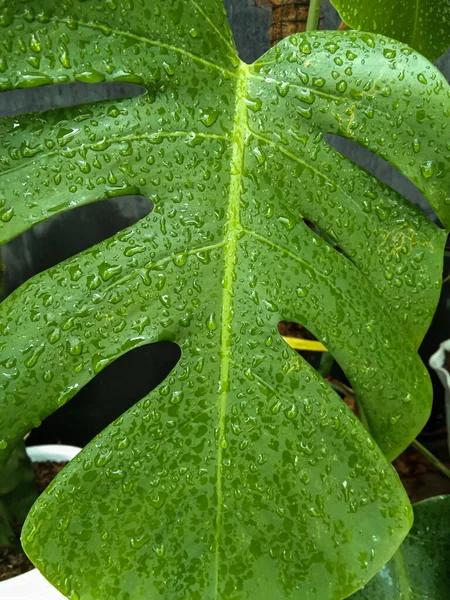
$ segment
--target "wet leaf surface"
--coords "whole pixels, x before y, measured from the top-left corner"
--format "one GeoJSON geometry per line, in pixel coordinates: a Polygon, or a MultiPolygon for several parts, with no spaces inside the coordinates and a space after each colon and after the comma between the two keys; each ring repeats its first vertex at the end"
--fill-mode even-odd
{"type": "Polygon", "coordinates": [[[449,568],[450,550],[450,496],[437,496],[414,505],[414,523],[413,527],[400,548],[389,563],[363,589],[352,596],[352,600],[422,600],[428,599],[439,600],[447,600],[450,587],[450,572],[449,568]]]}
{"type": "Polygon", "coordinates": [[[435,60],[450,47],[450,0],[380,0],[330,0],[346,23],[355,29],[386,35],[407,44],[431,60],[435,60]]]}
{"type": "Polygon", "coordinates": [[[398,195],[334,150],[323,138],[327,132],[349,137],[387,159],[422,189],[444,223],[450,223],[445,124],[450,109],[446,83],[432,65],[400,44],[370,34],[325,32],[291,37],[249,67],[238,60],[221,3],[215,0],[72,2],[8,2],[2,10],[1,40],[8,49],[2,74],[3,89],[70,81],[126,81],[144,86],[145,96],[1,120],[2,242],[59,212],[113,195],[139,193],[153,202],[154,211],[130,228],[30,280],[0,305],[1,398],[0,448],[5,457],[24,433],[69,400],[104,367],[135,347],[162,340],[176,341],[183,356],[167,379],[90,443],[37,502],[25,526],[23,544],[35,563],[64,594],[84,598],[306,598],[343,598],[365,583],[392,555],[409,529],[411,514],[407,497],[387,460],[399,454],[423,426],[430,411],[431,393],[428,375],[416,352],[430,321],[439,296],[445,234],[398,195]],[[285,344],[277,330],[281,319],[301,323],[334,354],[361,400],[378,447],[337,395],[305,361],[285,344]],[[304,223],[305,217],[333,239],[342,254],[304,223]]]}

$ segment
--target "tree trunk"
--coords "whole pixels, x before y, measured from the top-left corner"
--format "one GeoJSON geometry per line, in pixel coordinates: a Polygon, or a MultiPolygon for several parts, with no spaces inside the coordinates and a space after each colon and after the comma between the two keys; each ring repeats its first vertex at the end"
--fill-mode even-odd
{"type": "Polygon", "coordinates": [[[272,23],[269,34],[271,46],[273,46],[285,37],[297,33],[305,32],[309,9],[310,0],[267,0],[272,6],[272,23]]]}

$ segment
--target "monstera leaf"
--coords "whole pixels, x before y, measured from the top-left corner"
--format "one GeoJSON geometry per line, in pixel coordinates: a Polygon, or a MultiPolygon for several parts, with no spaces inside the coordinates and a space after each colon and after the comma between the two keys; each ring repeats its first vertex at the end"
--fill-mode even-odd
{"type": "Polygon", "coordinates": [[[432,60],[437,58],[450,47],[450,0],[329,0],[336,8],[344,21],[353,28],[386,35],[406,43],[432,60]]]}
{"type": "Polygon", "coordinates": [[[123,81],[140,84],[146,92],[139,97],[1,120],[2,242],[57,213],[114,195],[138,192],[153,202],[155,210],[133,227],[32,279],[4,301],[0,313],[1,415],[0,440],[4,461],[22,435],[75,395],[99,371],[132,348],[166,339],[180,344],[182,359],[164,382],[91,442],[35,504],[24,527],[23,544],[35,563],[62,592],[73,598],[292,598],[344,598],[367,582],[393,554],[411,525],[408,499],[389,463],[422,428],[430,409],[431,391],[427,373],[415,352],[431,320],[439,294],[445,234],[406,201],[334,150],[323,137],[327,132],[349,137],[392,163],[422,190],[445,224],[450,224],[446,136],[449,102],[445,80],[429,63],[403,45],[369,34],[320,32],[286,39],[250,67],[238,59],[222,6],[218,0],[66,0],[4,2],[2,12],[3,89],[75,81],[123,81]],[[336,357],[359,395],[378,446],[329,386],[280,337],[276,326],[281,319],[297,320],[313,332],[336,357]],[[334,240],[335,247],[316,235],[302,220],[310,220],[334,240]]]}
{"type": "Polygon", "coordinates": [[[441,600],[447,600],[450,587],[450,572],[448,567],[450,558],[450,496],[437,496],[414,505],[414,525],[404,542],[393,558],[363,589],[352,596],[352,600],[406,600],[410,598],[441,600]]]}

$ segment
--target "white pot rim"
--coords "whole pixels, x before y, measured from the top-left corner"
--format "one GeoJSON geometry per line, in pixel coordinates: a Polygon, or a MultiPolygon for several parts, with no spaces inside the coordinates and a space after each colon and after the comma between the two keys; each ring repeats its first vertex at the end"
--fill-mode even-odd
{"type": "Polygon", "coordinates": [[[67,462],[73,459],[81,450],[81,448],[75,446],[59,444],[48,444],[44,445],[40,445],[30,446],[25,449],[32,462],[42,462],[46,461],[63,462],[67,462]]]}
{"type": "MultiPolygon", "coordinates": [[[[446,352],[450,352],[450,338],[441,343],[437,351],[429,358],[429,365],[436,373],[445,391],[446,418],[448,427],[450,427],[450,373],[445,366],[446,352]]],[[[448,446],[450,451],[450,434],[448,437],[448,446]]]]}
{"type": "Polygon", "coordinates": [[[442,383],[446,388],[450,388],[450,374],[445,367],[445,353],[450,351],[450,338],[441,343],[437,351],[430,357],[429,362],[430,367],[436,371],[440,378],[442,383]]]}
{"type": "MultiPolygon", "coordinates": [[[[35,600],[61,600],[65,598],[61,593],[49,583],[37,569],[32,570],[2,582],[0,582],[0,596],[1,600],[30,600],[31,596],[35,600]]],[[[82,449],[78,447],[60,444],[49,444],[45,445],[31,446],[26,448],[27,454],[33,462],[43,462],[47,461],[62,462],[67,462],[74,458],[82,449]]]]}

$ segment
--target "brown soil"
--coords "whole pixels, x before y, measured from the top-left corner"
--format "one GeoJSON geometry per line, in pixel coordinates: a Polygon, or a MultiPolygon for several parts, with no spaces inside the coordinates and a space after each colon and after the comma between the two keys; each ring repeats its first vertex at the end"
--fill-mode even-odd
{"type": "MultiPolygon", "coordinates": [[[[25,553],[21,552],[17,553],[12,547],[0,547],[0,582],[29,571],[35,567],[29,560],[25,553]]],[[[39,494],[42,493],[49,484],[67,463],[65,462],[58,463],[49,461],[33,464],[35,475],[36,483],[39,494]]],[[[14,527],[18,539],[20,539],[21,527],[19,523],[18,526],[14,527]]]]}
{"type": "Polygon", "coordinates": [[[292,337],[305,339],[310,340],[317,340],[308,330],[298,323],[286,321],[281,321],[278,326],[280,334],[286,337],[292,337]]]}
{"type": "Polygon", "coordinates": [[[34,568],[32,564],[24,553],[16,553],[11,548],[5,547],[0,547],[0,582],[24,573],[29,571],[34,568]]]}
{"type": "Polygon", "coordinates": [[[33,463],[33,467],[35,472],[35,477],[38,490],[40,495],[48,486],[51,482],[59,473],[68,462],[56,462],[46,461],[44,462],[33,463]]]}

